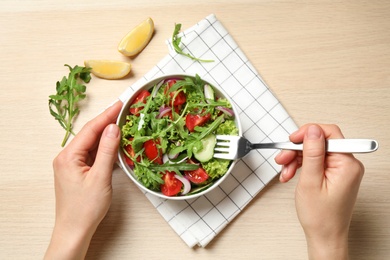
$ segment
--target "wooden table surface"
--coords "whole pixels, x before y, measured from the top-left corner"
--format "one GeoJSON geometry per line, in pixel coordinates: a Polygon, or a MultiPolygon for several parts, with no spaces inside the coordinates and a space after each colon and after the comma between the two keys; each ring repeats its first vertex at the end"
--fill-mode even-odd
{"type": "MultiPolygon", "coordinates": [[[[164,41],[171,37],[175,23],[182,23],[184,30],[213,12],[222,22],[298,125],[310,122],[337,123],[348,138],[375,138],[381,145],[377,152],[357,156],[365,164],[366,170],[353,216],[350,235],[350,259],[388,259],[390,255],[390,169],[389,165],[390,91],[390,2],[385,0],[359,1],[311,1],[221,0],[217,1],[143,0],[78,1],[30,0],[23,1],[1,0],[0,5],[0,86],[1,90],[0,101],[0,145],[0,259],[41,259],[49,242],[54,220],[54,197],[52,159],[61,149],[60,145],[64,132],[57,122],[50,116],[47,103],[49,95],[55,93],[55,83],[68,73],[63,64],[82,65],[85,59],[109,59],[130,61],[133,66],[132,74],[125,79],[112,81],[95,78],[88,84],[87,97],[81,104],[81,112],[75,123],[75,132],[153,67],[168,51],[164,41]],[[155,35],[145,50],[133,60],[123,56],[115,49],[121,38],[130,30],[148,17],[152,17],[155,23],[155,35]]],[[[306,259],[306,246],[304,236],[295,213],[294,194],[297,178],[286,184],[280,184],[276,178],[205,248],[189,248],[170,227],[147,199],[121,170],[116,167],[113,177],[114,196],[110,211],[99,227],[91,244],[87,259],[193,259],[242,259],[306,259]]]]}

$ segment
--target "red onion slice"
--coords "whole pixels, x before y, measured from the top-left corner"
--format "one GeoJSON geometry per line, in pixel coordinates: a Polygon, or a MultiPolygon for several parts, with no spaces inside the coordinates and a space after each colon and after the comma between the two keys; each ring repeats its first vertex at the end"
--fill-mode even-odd
{"type": "Polygon", "coordinates": [[[159,82],[154,89],[153,93],[151,95],[153,99],[155,96],[156,96],[159,89],[162,85],[164,82],[164,80],[163,80],[159,82]]]}
{"type": "Polygon", "coordinates": [[[163,154],[163,155],[162,159],[164,164],[167,162],[171,161],[170,160],[167,154],[163,154]]]}
{"type": "Polygon", "coordinates": [[[162,118],[164,116],[172,110],[171,107],[166,107],[162,106],[161,108],[160,106],[159,113],[157,116],[158,119],[162,118]]]}
{"type": "Polygon", "coordinates": [[[168,155],[167,155],[169,159],[176,159],[178,157],[179,153],[173,154],[169,154],[168,152],[168,155]]]}
{"type": "Polygon", "coordinates": [[[232,109],[226,108],[228,107],[217,106],[216,109],[231,117],[234,117],[234,111],[232,109]]]}
{"type": "Polygon", "coordinates": [[[166,83],[173,80],[177,81],[182,80],[181,78],[177,77],[178,78],[173,77],[173,78],[166,79],[165,78],[164,83],[166,83]]]}
{"type": "Polygon", "coordinates": [[[171,164],[177,164],[182,163],[186,161],[187,161],[188,157],[189,156],[185,156],[182,158],[176,158],[178,157],[177,154],[175,158],[170,158],[170,155],[166,154],[164,154],[162,159],[163,161],[163,163],[169,162],[171,164]]]}
{"type": "Polygon", "coordinates": [[[176,174],[175,173],[174,177],[183,183],[183,190],[181,194],[184,195],[188,193],[191,189],[191,185],[189,180],[183,177],[176,174]]]}

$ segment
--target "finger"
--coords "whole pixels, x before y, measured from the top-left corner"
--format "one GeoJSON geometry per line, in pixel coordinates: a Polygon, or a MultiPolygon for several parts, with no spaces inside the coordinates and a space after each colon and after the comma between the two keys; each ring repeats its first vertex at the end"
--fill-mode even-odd
{"type": "Polygon", "coordinates": [[[318,186],[322,183],[324,176],[325,150],[325,137],[321,127],[317,125],[311,125],[307,127],[307,130],[304,136],[303,147],[303,152],[302,171],[300,176],[300,180],[304,185],[311,186],[313,185],[318,186]]]}
{"type": "Polygon", "coordinates": [[[71,151],[89,151],[94,148],[102,133],[106,126],[110,124],[115,122],[118,115],[121,109],[122,105],[122,101],[118,101],[115,103],[85,125],[68,146],[71,151]]]}
{"type": "Polygon", "coordinates": [[[283,166],[281,173],[279,177],[280,182],[284,183],[287,182],[295,176],[296,172],[300,165],[299,164],[299,160],[296,159],[283,166]]]}
{"type": "Polygon", "coordinates": [[[91,168],[100,176],[108,181],[112,180],[111,179],[112,169],[115,162],[116,162],[118,149],[120,140],[120,131],[119,127],[115,124],[110,124],[105,128],[100,140],[94,164],[91,168]]]}
{"type": "Polygon", "coordinates": [[[294,160],[297,156],[297,151],[287,150],[282,150],[274,159],[276,163],[280,165],[284,165],[288,164],[294,160]]]}
{"type": "MultiPolygon", "coordinates": [[[[337,125],[327,124],[319,124],[323,131],[326,139],[333,139],[344,138],[344,137],[340,129],[337,125]]],[[[305,134],[310,126],[314,124],[306,124],[298,129],[298,130],[290,135],[290,141],[294,142],[295,143],[302,143],[304,139],[305,135],[305,134]]]]}

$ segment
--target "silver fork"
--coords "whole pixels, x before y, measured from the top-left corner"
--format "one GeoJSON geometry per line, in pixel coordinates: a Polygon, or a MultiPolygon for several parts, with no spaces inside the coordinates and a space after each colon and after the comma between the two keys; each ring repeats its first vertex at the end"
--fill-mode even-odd
{"type": "MultiPolygon", "coordinates": [[[[241,158],[248,154],[252,149],[274,149],[297,150],[303,150],[303,144],[298,144],[290,142],[264,143],[252,143],[245,138],[240,136],[220,135],[216,135],[217,142],[214,151],[214,158],[228,159],[232,160],[241,158]]],[[[329,139],[326,143],[326,152],[349,153],[367,153],[376,151],[378,148],[378,142],[371,139],[329,139]]]]}

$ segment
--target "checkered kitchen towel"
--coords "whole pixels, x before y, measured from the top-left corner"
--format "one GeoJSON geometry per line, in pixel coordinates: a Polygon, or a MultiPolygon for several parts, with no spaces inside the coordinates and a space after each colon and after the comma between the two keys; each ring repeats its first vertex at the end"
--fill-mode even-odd
{"type": "MultiPolygon", "coordinates": [[[[296,125],[282,106],[263,81],[248,59],[215,15],[211,14],[192,27],[181,33],[182,41],[181,46],[185,52],[203,59],[211,59],[215,62],[202,63],[194,61],[175,52],[169,39],[167,44],[171,52],[164,58],[142,78],[127,89],[120,97],[122,101],[126,100],[140,87],[149,80],[166,74],[179,73],[197,74],[206,80],[219,84],[232,99],[238,108],[244,136],[252,142],[286,141],[290,133],[296,130],[296,125]]],[[[237,163],[231,174],[223,183],[208,194],[191,200],[178,201],[174,200],[165,200],[148,193],[145,194],[161,215],[189,247],[199,246],[204,247],[231,221],[240,213],[243,209],[280,171],[280,166],[274,163],[275,150],[260,150],[252,152],[237,163]]]]}

